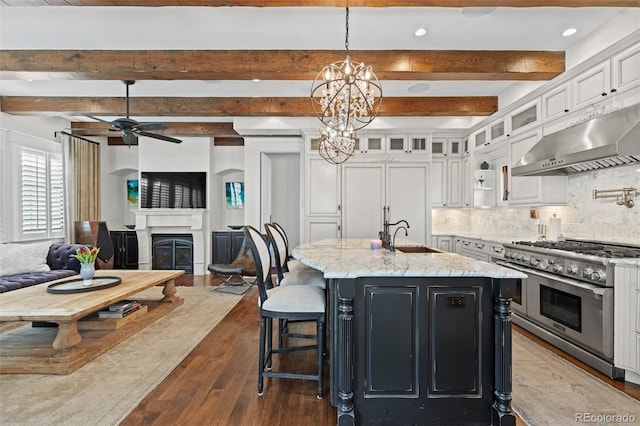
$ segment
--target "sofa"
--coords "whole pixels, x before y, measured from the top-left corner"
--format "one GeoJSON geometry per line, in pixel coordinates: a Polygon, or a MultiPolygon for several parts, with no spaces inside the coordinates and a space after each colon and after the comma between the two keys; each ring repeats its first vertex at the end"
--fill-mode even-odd
{"type": "Polygon", "coordinates": [[[70,277],[79,273],[80,269],[80,262],[69,255],[76,254],[76,249],[85,246],[81,244],[61,244],[46,242],[18,244],[0,244],[0,293],[6,292],[63,278],[70,277]]]}

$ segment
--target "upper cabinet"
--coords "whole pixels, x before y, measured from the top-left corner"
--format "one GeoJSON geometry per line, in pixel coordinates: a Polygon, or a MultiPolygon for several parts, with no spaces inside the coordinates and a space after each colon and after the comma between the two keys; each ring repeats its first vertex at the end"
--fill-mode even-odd
{"type": "Polygon", "coordinates": [[[607,60],[589,69],[576,77],[572,81],[572,88],[574,100],[573,104],[576,110],[600,101],[604,97],[608,96],[611,89],[610,61],[607,60]]]}
{"type": "Polygon", "coordinates": [[[540,122],[540,103],[539,99],[534,100],[534,101],[524,105],[510,113],[506,117],[508,127],[507,136],[513,136],[529,129],[535,128],[540,122]]]}
{"type": "Polygon", "coordinates": [[[309,216],[340,216],[340,196],[341,178],[340,166],[330,163],[319,157],[309,157],[307,161],[306,214],[309,216]]]}
{"type": "Polygon", "coordinates": [[[428,154],[429,137],[422,135],[414,135],[410,136],[404,135],[387,135],[387,152],[390,154],[428,154]]]}
{"type": "Polygon", "coordinates": [[[542,117],[543,121],[552,120],[558,118],[571,111],[572,107],[571,98],[571,84],[567,82],[552,90],[546,93],[542,97],[542,117]]]}
{"type": "Polygon", "coordinates": [[[612,69],[612,86],[610,91],[614,93],[625,91],[640,85],[640,43],[639,43],[627,49],[612,57],[611,63],[612,69]]]}
{"type": "Polygon", "coordinates": [[[358,148],[356,149],[356,153],[363,154],[381,154],[385,152],[385,135],[365,135],[360,137],[360,142],[358,148]]]}
{"type": "Polygon", "coordinates": [[[460,156],[462,153],[462,138],[453,137],[433,136],[431,144],[431,151],[433,157],[437,157],[460,156]]]}

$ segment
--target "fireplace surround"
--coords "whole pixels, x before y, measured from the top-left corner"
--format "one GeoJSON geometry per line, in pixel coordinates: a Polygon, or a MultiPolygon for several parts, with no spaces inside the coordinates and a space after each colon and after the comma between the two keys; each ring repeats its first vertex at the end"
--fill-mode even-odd
{"type": "Polygon", "coordinates": [[[207,263],[206,250],[206,240],[208,232],[208,210],[204,209],[142,209],[133,211],[136,219],[135,228],[139,244],[139,269],[153,269],[153,245],[152,236],[160,234],[165,235],[188,235],[192,236],[193,275],[204,275],[207,263]]]}

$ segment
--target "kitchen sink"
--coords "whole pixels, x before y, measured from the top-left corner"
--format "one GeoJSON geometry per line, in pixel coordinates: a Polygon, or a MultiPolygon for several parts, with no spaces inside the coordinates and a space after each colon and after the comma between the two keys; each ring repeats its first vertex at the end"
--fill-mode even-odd
{"type": "Polygon", "coordinates": [[[398,246],[397,245],[396,250],[405,253],[442,253],[442,251],[440,250],[428,247],[405,246],[398,246]]]}

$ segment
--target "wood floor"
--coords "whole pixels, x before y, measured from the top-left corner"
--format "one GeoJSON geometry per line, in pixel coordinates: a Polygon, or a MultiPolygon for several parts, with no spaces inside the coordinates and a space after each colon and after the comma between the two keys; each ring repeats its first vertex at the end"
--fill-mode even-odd
{"type": "MultiPolygon", "coordinates": [[[[256,290],[252,289],[160,385],[147,396],[142,402],[121,424],[126,425],[189,425],[236,426],[267,425],[271,426],[302,425],[327,426],[336,424],[336,409],[330,405],[328,394],[323,400],[316,399],[316,382],[284,379],[265,379],[265,391],[262,397],[257,397],[257,351],[259,334],[256,301],[256,290]]],[[[572,357],[554,348],[519,327],[513,326],[516,330],[635,398],[640,400],[640,386],[609,379],[572,357]]],[[[315,370],[315,359],[313,351],[287,355],[287,362],[279,368],[290,368],[311,373],[315,370]]],[[[208,277],[186,275],[179,280],[178,285],[195,286],[210,285],[208,277]]],[[[517,426],[525,426],[521,419],[517,419],[517,426]]],[[[328,393],[328,375],[325,381],[325,388],[328,393]]],[[[277,359],[274,363],[274,369],[279,367],[277,359]]]]}

